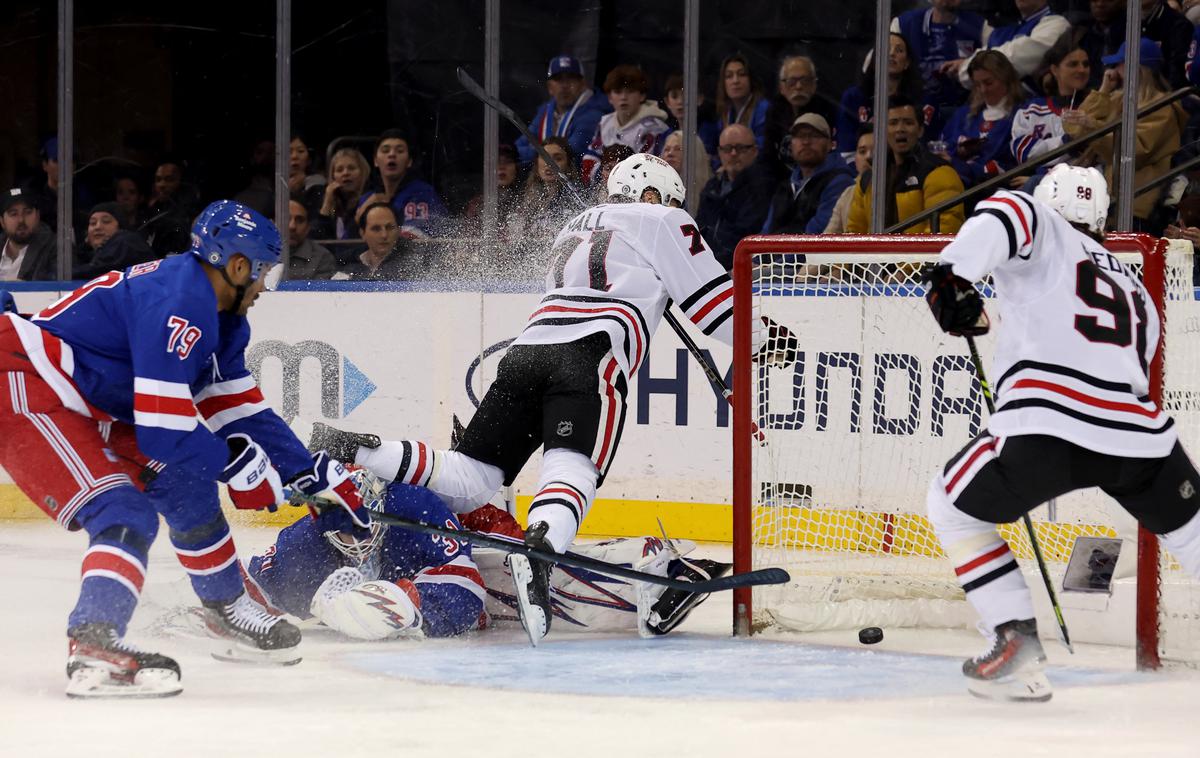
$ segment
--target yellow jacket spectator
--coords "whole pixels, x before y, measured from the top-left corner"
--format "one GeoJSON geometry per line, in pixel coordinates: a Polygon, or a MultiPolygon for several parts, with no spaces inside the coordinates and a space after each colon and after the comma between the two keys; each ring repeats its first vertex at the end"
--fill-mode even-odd
{"type": "MultiPolygon", "coordinates": [[[[887,129],[889,152],[887,179],[889,186],[885,226],[890,226],[963,192],[964,187],[957,173],[949,163],[919,146],[923,129],[916,106],[910,99],[895,95],[889,102],[887,129]]],[[[856,184],[851,202],[847,227],[848,233],[865,233],[870,231],[872,169],[862,174],[856,184]]],[[[939,214],[939,233],[955,233],[964,222],[964,209],[960,203],[939,214]]],[[[928,219],[902,230],[906,235],[932,232],[928,219]]]]}

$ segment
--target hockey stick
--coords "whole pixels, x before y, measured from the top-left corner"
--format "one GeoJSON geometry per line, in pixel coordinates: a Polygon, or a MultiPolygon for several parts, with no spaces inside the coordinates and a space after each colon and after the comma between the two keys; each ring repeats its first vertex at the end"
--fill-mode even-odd
{"type": "MultiPolygon", "coordinates": [[[[1025,513],[1022,517],[1041,576],[1052,606],[1064,645],[1072,655],[1073,649],[1061,606],[1049,575],[1042,551],[1029,515],[1025,513]]],[[[965,337],[977,377],[980,383],[989,415],[995,415],[995,402],[984,371],[982,360],[973,336],[967,334],[965,337]]]]}
{"type": "MultiPolygon", "coordinates": [[[[382,523],[395,526],[401,529],[460,540],[478,546],[522,555],[545,562],[590,570],[607,575],[684,591],[704,594],[744,587],[787,583],[791,576],[783,569],[774,567],[721,577],[701,582],[688,582],[655,575],[570,552],[560,553],[545,551],[520,543],[466,529],[455,529],[413,520],[385,513],[372,512],[371,516],[382,523]]],[[[320,510],[327,507],[340,507],[326,500],[311,497],[292,490],[288,497],[291,504],[311,506],[320,510]]]]}
{"type": "MultiPolygon", "coordinates": [[[[457,77],[460,83],[470,94],[513,124],[546,164],[558,175],[560,181],[568,190],[581,208],[587,208],[588,204],[558,164],[548,153],[522,120],[515,114],[513,110],[497,98],[491,96],[460,66],[457,70],[457,77]]],[[[669,301],[664,313],[664,318],[702,368],[713,387],[732,406],[732,393],[726,385],[715,367],[686,332],[683,326],[670,310],[671,303],[669,301]]],[[[751,426],[757,442],[765,443],[765,437],[755,424],[751,426]]]]}

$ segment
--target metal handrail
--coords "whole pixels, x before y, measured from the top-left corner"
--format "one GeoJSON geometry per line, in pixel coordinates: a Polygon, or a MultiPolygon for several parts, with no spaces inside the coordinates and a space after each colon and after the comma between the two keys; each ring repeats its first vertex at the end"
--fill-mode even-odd
{"type": "MultiPolygon", "coordinates": [[[[1015,176],[1024,174],[1064,155],[1072,152],[1100,137],[1119,130],[1121,124],[1119,120],[1098,128],[1076,139],[970,188],[955,196],[905,219],[884,230],[883,234],[897,234],[910,227],[932,217],[931,230],[937,234],[938,218],[942,212],[978,195],[982,195],[1001,185],[1005,185],[1015,176]]],[[[1139,109],[1136,114],[1139,118],[1196,92],[1196,88],[1190,86],[1173,91],[1139,109]]],[[[1147,186],[1134,194],[1143,191],[1147,186]]]]}

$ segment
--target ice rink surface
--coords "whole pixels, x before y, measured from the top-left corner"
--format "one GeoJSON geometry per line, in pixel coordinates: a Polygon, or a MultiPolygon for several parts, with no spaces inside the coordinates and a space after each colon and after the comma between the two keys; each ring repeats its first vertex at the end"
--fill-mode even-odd
{"type": "MultiPolygon", "coordinates": [[[[887,630],[884,642],[867,649],[848,632],[735,639],[729,637],[729,595],[712,597],[676,633],[660,639],[556,631],[535,651],[518,630],[492,630],[457,640],[348,643],[320,630],[306,632],[303,663],[284,669],[220,663],[208,657],[204,641],[182,634],[171,620],[192,598],[165,537],[160,535],[130,640],[177,658],[183,670],[184,694],[163,700],[75,701],[65,698],[65,620],[76,596],[85,536],[65,533],[48,522],[0,524],[0,643],[7,656],[0,675],[0,757],[272,756],[277,758],[363,756],[561,756],[565,758],[632,756],[1008,756],[1200,756],[1200,674],[1192,669],[1152,675],[1134,673],[1131,651],[1091,648],[1071,657],[1057,644],[1048,644],[1055,695],[1049,704],[1009,705],[979,701],[966,694],[958,669],[962,658],[982,649],[981,637],[965,633],[887,630]]],[[[235,532],[243,558],[272,540],[268,529],[235,532]]]]}

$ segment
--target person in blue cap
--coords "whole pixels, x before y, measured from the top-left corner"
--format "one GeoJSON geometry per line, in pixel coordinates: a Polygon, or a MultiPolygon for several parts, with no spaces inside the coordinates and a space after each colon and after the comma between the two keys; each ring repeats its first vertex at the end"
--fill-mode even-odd
{"type": "MultiPolygon", "coordinates": [[[[607,99],[598,95],[595,89],[589,86],[584,78],[582,64],[570,55],[560,55],[550,59],[547,70],[547,89],[551,98],[540,107],[530,125],[530,130],[542,144],[550,137],[565,137],[569,142],[578,167],[580,157],[584,154],[602,116],[613,110],[607,99]]],[[[516,142],[520,163],[524,165],[532,162],[536,156],[535,148],[522,136],[516,142]]]]}

